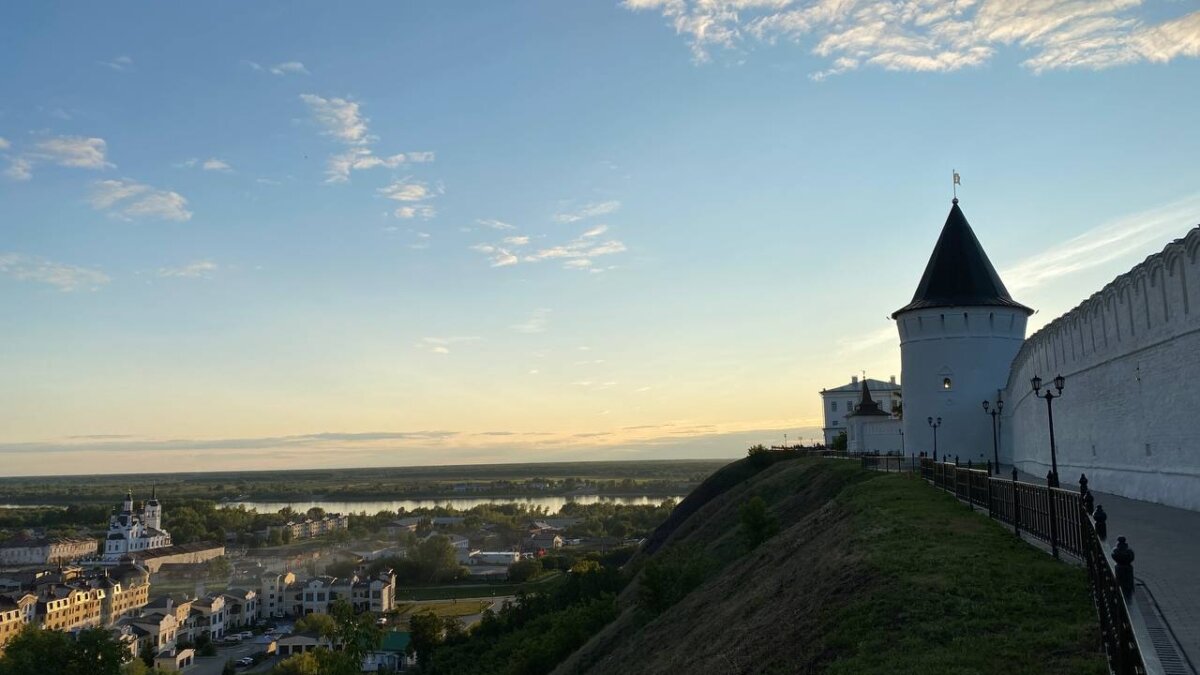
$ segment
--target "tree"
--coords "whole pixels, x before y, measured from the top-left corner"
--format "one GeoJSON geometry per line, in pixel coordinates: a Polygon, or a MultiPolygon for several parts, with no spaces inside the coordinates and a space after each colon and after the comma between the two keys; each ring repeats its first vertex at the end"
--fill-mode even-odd
{"type": "Polygon", "coordinates": [[[440,535],[434,535],[422,541],[409,552],[409,559],[416,563],[418,573],[424,582],[429,583],[454,580],[460,577],[462,572],[461,566],[458,562],[455,549],[447,537],[440,535]]]}
{"type": "Polygon", "coordinates": [[[508,569],[508,580],[519,583],[530,581],[537,578],[543,572],[543,566],[540,561],[532,559],[523,559],[510,565],[508,569]]]}
{"type": "Polygon", "coordinates": [[[41,675],[45,673],[67,673],[74,672],[71,658],[73,647],[67,634],[59,631],[42,630],[31,626],[24,629],[8,643],[0,659],[0,675],[41,675]]]}
{"type": "Polygon", "coordinates": [[[224,556],[220,556],[207,562],[206,567],[207,578],[214,580],[224,580],[229,578],[232,573],[232,566],[228,559],[224,556]]]}
{"type": "Polygon", "coordinates": [[[699,551],[685,545],[658,552],[644,567],[639,587],[638,602],[641,607],[656,615],[673,605],[703,582],[712,566],[712,560],[699,551]]]}
{"type": "Polygon", "coordinates": [[[98,628],[80,630],[75,643],[75,659],[82,671],[92,673],[119,673],[121,665],[131,657],[127,648],[116,640],[110,631],[98,628]]]}
{"type": "Polygon", "coordinates": [[[415,653],[419,667],[423,670],[427,669],[434,649],[442,642],[443,621],[432,611],[427,609],[410,616],[409,622],[410,642],[408,648],[410,654],[415,653]]]}
{"type": "Polygon", "coordinates": [[[835,451],[846,451],[848,447],[848,442],[846,432],[840,432],[833,440],[830,447],[835,451]]]}
{"type": "Polygon", "coordinates": [[[335,628],[335,621],[333,617],[327,614],[317,613],[312,613],[299,618],[294,625],[295,632],[311,632],[316,633],[324,637],[329,637],[333,635],[335,628]]]}
{"type": "Polygon", "coordinates": [[[48,673],[59,675],[120,675],[123,663],[129,659],[129,652],[109,631],[102,629],[86,629],[79,632],[77,639],[73,640],[69,634],[60,631],[44,630],[32,626],[26,628],[9,642],[0,659],[0,675],[44,675],[48,673]]]}
{"type": "Polygon", "coordinates": [[[314,652],[310,651],[289,658],[281,662],[271,671],[272,675],[322,675],[320,669],[321,665],[318,660],[317,656],[314,652]]]}
{"type": "Polygon", "coordinates": [[[383,634],[369,613],[356,614],[348,602],[338,599],[331,608],[334,622],[331,638],[334,643],[340,646],[342,654],[355,664],[361,664],[364,657],[379,646],[383,634]]]}
{"type": "Polygon", "coordinates": [[[739,512],[744,537],[750,549],[753,549],[779,532],[779,521],[770,513],[764,500],[759,496],[755,496],[741,506],[739,512]]]}

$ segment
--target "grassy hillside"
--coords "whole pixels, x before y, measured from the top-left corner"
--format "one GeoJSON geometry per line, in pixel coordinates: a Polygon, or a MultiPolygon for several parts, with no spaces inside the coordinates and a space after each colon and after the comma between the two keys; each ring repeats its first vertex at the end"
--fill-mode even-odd
{"type": "Polygon", "coordinates": [[[668,522],[653,538],[655,551],[631,562],[641,573],[621,595],[619,617],[556,669],[556,673],[958,673],[1105,673],[1083,571],[1057,562],[1014,538],[1012,533],[913,478],[864,471],[848,461],[799,459],[754,468],[747,460],[712,478],[721,484],[686,504],[686,515],[668,522]],[[777,535],[749,551],[740,525],[739,509],[755,496],[761,497],[782,526],[777,535]],[[672,574],[701,582],[666,609],[648,610],[646,589],[672,574]]]}

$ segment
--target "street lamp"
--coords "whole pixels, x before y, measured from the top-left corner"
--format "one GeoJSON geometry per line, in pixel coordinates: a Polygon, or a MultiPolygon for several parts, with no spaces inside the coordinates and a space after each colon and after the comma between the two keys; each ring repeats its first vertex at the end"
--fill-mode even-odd
{"type": "Polygon", "coordinates": [[[988,399],[982,402],[982,406],[985,413],[992,417],[993,434],[994,466],[996,475],[1000,474],[1000,467],[998,457],[998,418],[1002,411],[1004,403],[1002,399],[998,399],[993,409],[988,399]]]}
{"type": "Polygon", "coordinates": [[[1053,422],[1052,401],[1062,396],[1062,392],[1066,379],[1060,374],[1054,378],[1053,383],[1058,394],[1053,393],[1048,387],[1044,393],[1041,392],[1042,382],[1041,378],[1036,375],[1031,379],[1031,385],[1035,396],[1046,400],[1047,406],[1052,466],[1051,471],[1047,478],[1048,487],[1059,487],[1059,481],[1057,468],[1055,439],[1053,422]]]}
{"type": "Polygon", "coordinates": [[[942,418],[936,418],[936,423],[934,417],[929,417],[927,420],[928,425],[933,429],[933,460],[937,462],[937,430],[942,422],[942,418]]]}

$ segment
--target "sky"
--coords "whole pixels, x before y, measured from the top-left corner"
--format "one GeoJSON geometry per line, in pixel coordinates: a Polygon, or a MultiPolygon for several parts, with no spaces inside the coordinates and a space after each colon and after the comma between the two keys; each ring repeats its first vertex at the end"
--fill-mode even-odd
{"type": "Polygon", "coordinates": [[[852,374],[899,375],[898,339],[888,315],[909,301],[950,206],[952,170],[961,173],[960,204],[1016,300],[1035,308],[1031,333],[1200,221],[1200,12],[1194,2],[1162,0],[909,0],[544,0],[504,2],[243,2],[7,3],[0,7],[0,441],[0,476],[739,456],[750,443],[819,438],[821,389],[846,383],[852,374]]]}

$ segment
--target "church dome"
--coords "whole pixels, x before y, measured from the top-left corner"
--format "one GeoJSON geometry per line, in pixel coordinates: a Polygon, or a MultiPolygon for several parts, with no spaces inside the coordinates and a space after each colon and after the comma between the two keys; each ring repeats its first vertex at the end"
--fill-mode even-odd
{"type": "Polygon", "coordinates": [[[951,210],[911,302],[892,314],[892,318],[913,310],[946,307],[995,306],[1017,309],[1031,315],[1033,310],[1013,300],[991,263],[958,205],[958,200],[954,198],[951,210]]]}

